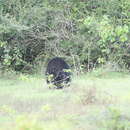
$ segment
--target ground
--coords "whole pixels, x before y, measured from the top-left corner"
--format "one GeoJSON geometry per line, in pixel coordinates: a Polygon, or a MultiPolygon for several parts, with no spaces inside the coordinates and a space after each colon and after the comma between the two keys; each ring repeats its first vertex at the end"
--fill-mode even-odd
{"type": "Polygon", "coordinates": [[[71,86],[60,90],[54,89],[48,89],[45,80],[41,76],[33,75],[34,76],[21,74],[17,76],[11,76],[12,74],[0,77],[0,130],[62,130],[122,130],[130,130],[130,73],[108,72],[94,72],[73,78],[71,86]]]}

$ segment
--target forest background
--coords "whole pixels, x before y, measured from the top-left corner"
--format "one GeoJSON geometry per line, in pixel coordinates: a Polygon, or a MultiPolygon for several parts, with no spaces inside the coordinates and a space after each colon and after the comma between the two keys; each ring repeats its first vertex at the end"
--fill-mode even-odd
{"type": "Polygon", "coordinates": [[[129,69],[130,65],[130,1],[128,0],[73,0],[31,0],[0,0],[0,66],[1,70],[13,70],[17,71],[30,73],[41,70],[42,67],[45,66],[48,60],[55,56],[59,56],[64,58],[74,69],[77,73],[78,72],[88,71],[96,67],[100,67],[104,65],[110,66],[116,70],[129,69]]]}

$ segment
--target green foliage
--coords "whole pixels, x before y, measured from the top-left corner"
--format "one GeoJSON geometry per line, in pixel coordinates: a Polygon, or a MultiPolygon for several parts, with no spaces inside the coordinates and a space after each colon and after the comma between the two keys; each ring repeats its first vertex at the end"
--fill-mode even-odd
{"type": "Polygon", "coordinates": [[[19,77],[20,80],[25,81],[30,81],[30,79],[28,75],[23,75],[22,73],[19,77]]]}
{"type": "Polygon", "coordinates": [[[69,73],[73,72],[70,70],[72,69],[65,69],[62,71],[69,73]]]}
{"type": "Polygon", "coordinates": [[[25,130],[44,130],[43,126],[38,122],[37,117],[33,118],[35,117],[30,117],[27,115],[21,115],[17,117],[16,120],[16,130],[20,130],[18,129],[25,130]]]}
{"type": "Polygon", "coordinates": [[[9,73],[4,77],[0,78],[0,120],[1,130],[9,130],[7,129],[16,130],[77,130],[81,129],[96,130],[129,130],[130,126],[129,118],[130,112],[130,107],[129,103],[130,97],[130,77],[129,73],[109,72],[100,69],[96,71],[81,76],[75,77],[69,89],[54,90],[52,91],[46,87],[46,83],[42,76],[40,77],[37,75],[31,75],[33,76],[22,74],[18,75],[11,73],[12,74],[9,78],[9,73]]]}
{"type": "Polygon", "coordinates": [[[9,106],[5,105],[4,105],[0,107],[0,111],[9,115],[13,115],[17,112],[9,106]]]}
{"type": "Polygon", "coordinates": [[[49,83],[50,82],[54,79],[54,75],[53,74],[49,74],[51,75],[48,75],[47,80],[48,78],[49,83]]]}
{"type": "Polygon", "coordinates": [[[64,1],[41,0],[12,0],[8,1],[2,0],[0,2],[0,60],[4,68],[12,68],[13,70],[20,71],[28,70],[32,71],[32,69],[39,65],[41,62],[45,62],[49,59],[54,56],[60,56],[65,57],[74,68],[74,69],[78,71],[78,66],[84,66],[82,70],[89,70],[93,68],[107,63],[107,61],[115,62],[122,66],[124,65],[128,67],[130,66],[130,61],[127,60],[130,58],[129,51],[129,45],[130,41],[129,37],[130,29],[129,31],[130,23],[130,16],[129,12],[130,8],[130,4],[129,0],[98,0],[84,1],[78,0],[74,1],[62,0],[64,1]]]}
{"type": "Polygon", "coordinates": [[[123,118],[120,111],[117,109],[113,108],[109,108],[110,119],[108,121],[104,121],[104,123],[103,123],[106,129],[107,130],[128,130],[130,128],[130,124],[129,121],[122,119],[120,118],[123,118]]]}
{"type": "Polygon", "coordinates": [[[42,105],[41,109],[43,112],[47,112],[51,111],[52,107],[48,104],[47,104],[43,106],[42,105]]]}
{"type": "Polygon", "coordinates": [[[49,83],[49,88],[54,88],[55,86],[50,82],[54,81],[54,75],[53,74],[49,74],[48,76],[47,74],[47,79],[49,83]]]}

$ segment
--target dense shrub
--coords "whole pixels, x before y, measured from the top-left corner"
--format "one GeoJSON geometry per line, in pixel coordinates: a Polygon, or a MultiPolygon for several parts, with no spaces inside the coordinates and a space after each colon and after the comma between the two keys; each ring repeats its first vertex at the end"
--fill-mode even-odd
{"type": "Polygon", "coordinates": [[[66,58],[70,63],[74,67],[75,71],[81,72],[83,70],[87,71],[94,67],[102,65],[107,63],[107,61],[118,64],[121,66],[130,67],[130,61],[128,60],[130,56],[129,52],[130,40],[128,36],[130,33],[129,26],[130,28],[130,13],[129,15],[130,8],[130,4],[129,0],[97,0],[85,1],[81,0],[73,1],[68,2],[67,0],[58,1],[46,0],[13,0],[7,1],[1,0],[0,4],[0,59],[1,65],[5,68],[11,68],[17,71],[31,70],[37,65],[42,62],[44,62],[54,56],[61,56],[66,58]]]}

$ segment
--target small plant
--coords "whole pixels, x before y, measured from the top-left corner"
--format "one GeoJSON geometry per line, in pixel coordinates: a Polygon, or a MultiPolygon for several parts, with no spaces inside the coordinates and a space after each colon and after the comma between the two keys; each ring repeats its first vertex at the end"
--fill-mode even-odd
{"type": "Polygon", "coordinates": [[[107,120],[103,121],[103,125],[105,128],[105,130],[129,130],[130,128],[130,122],[128,120],[124,120],[120,110],[115,108],[109,108],[108,111],[109,116],[110,114],[110,118],[107,120]]]}
{"type": "Polygon", "coordinates": [[[52,74],[48,74],[47,77],[47,81],[49,84],[48,83],[49,87],[50,88],[54,88],[55,87],[52,83],[52,82],[54,79],[54,75],[52,74]]]}
{"type": "Polygon", "coordinates": [[[54,75],[53,74],[49,74],[47,77],[48,82],[49,82],[53,81],[54,77],[54,75]]]}
{"type": "Polygon", "coordinates": [[[27,75],[21,74],[19,77],[20,80],[25,81],[29,81],[29,76],[27,75]]]}
{"type": "Polygon", "coordinates": [[[1,112],[8,115],[12,116],[17,113],[16,112],[12,107],[6,105],[4,105],[0,107],[0,112],[1,112]]]}
{"type": "Polygon", "coordinates": [[[47,104],[43,106],[42,105],[41,110],[44,112],[48,112],[52,110],[52,107],[48,104],[47,104]]]}
{"type": "Polygon", "coordinates": [[[72,72],[71,69],[65,69],[62,71],[70,73],[72,72]]]}
{"type": "Polygon", "coordinates": [[[27,115],[19,115],[16,119],[16,130],[44,130],[42,124],[39,123],[37,117],[33,118],[35,117],[31,117],[27,115]]]}
{"type": "Polygon", "coordinates": [[[95,87],[91,87],[87,89],[83,89],[82,95],[80,97],[80,101],[83,105],[92,104],[96,102],[97,101],[96,97],[96,93],[97,91],[95,87]]]}

